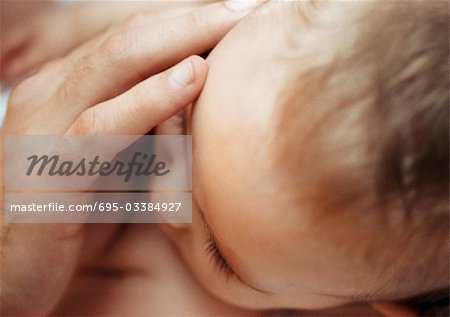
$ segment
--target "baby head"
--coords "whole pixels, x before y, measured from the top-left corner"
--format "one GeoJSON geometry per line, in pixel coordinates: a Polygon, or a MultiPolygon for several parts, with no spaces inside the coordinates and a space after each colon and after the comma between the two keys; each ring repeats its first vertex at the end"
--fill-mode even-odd
{"type": "Polygon", "coordinates": [[[424,1],[285,1],[268,3],[234,29],[209,56],[210,70],[204,90],[187,121],[193,136],[193,185],[194,207],[192,225],[166,228],[194,273],[209,290],[226,301],[254,308],[292,308],[317,309],[357,301],[398,301],[448,287],[448,102],[448,10],[446,2],[424,1]]]}

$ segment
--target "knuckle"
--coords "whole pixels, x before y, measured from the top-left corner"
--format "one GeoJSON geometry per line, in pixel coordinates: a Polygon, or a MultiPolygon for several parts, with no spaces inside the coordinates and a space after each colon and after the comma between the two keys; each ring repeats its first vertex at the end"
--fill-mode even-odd
{"type": "Polygon", "coordinates": [[[15,86],[10,95],[9,99],[9,103],[8,107],[13,108],[18,107],[22,107],[22,105],[27,103],[30,95],[30,91],[33,85],[35,80],[33,75],[33,77],[29,77],[24,80],[17,85],[15,86]]]}
{"type": "Polygon", "coordinates": [[[39,71],[23,80],[16,85],[11,92],[9,99],[8,107],[13,108],[17,108],[15,107],[26,109],[38,108],[56,92],[58,85],[56,81],[49,84],[48,82],[48,78],[55,74],[61,74],[61,63],[58,61],[51,61],[44,65],[39,71]],[[36,95],[39,95],[39,100],[34,99],[36,95]],[[43,86],[47,87],[43,92],[42,88],[43,86]]]}
{"type": "Polygon", "coordinates": [[[72,134],[78,135],[95,134],[96,128],[97,128],[97,124],[96,115],[94,111],[90,111],[88,110],[84,112],[83,112],[73,125],[71,131],[72,134]]]}
{"type": "Polygon", "coordinates": [[[195,28],[204,28],[208,27],[207,18],[205,15],[198,11],[195,11],[190,13],[186,16],[187,20],[188,29],[195,28]]]}
{"type": "Polygon", "coordinates": [[[127,60],[129,46],[128,43],[130,43],[130,37],[127,32],[122,32],[110,35],[98,48],[99,57],[109,63],[114,64],[118,64],[126,62],[127,60]]]}
{"type": "Polygon", "coordinates": [[[92,55],[87,55],[80,59],[73,67],[71,72],[67,76],[63,83],[60,87],[58,96],[63,100],[69,100],[73,99],[82,98],[84,94],[83,91],[83,85],[80,84],[92,75],[95,71],[96,67],[96,63],[92,55]]]}

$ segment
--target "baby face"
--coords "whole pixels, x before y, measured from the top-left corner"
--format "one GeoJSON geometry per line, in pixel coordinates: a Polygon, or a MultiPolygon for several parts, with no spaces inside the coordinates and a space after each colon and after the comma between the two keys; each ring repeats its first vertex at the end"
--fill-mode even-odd
{"type": "MultiPolygon", "coordinates": [[[[209,56],[210,70],[205,88],[193,110],[186,118],[187,130],[193,134],[193,225],[164,226],[194,275],[208,290],[225,301],[252,308],[289,308],[318,309],[360,300],[396,298],[399,290],[389,280],[398,268],[398,255],[401,249],[402,238],[394,233],[384,231],[376,221],[361,216],[361,211],[337,210],[316,218],[318,211],[289,197],[279,186],[278,173],[282,163],[276,144],[283,136],[276,133],[276,111],[287,73],[293,71],[289,61],[290,38],[288,28],[299,28],[295,41],[302,41],[305,50],[312,54],[333,55],[333,40],[339,41],[335,28],[309,29],[299,16],[311,10],[326,10],[306,3],[285,2],[268,4],[233,30],[209,56]],[[299,21],[285,24],[286,20],[299,21]]],[[[338,15],[337,21],[349,12],[340,8],[330,8],[331,12],[338,15]]],[[[310,111],[300,108],[293,115],[308,115],[310,111]]],[[[352,3],[352,10],[359,11],[364,4],[352,3]]],[[[303,85],[301,80],[293,85],[303,85]]],[[[319,194],[326,197],[326,190],[319,194]]]]}

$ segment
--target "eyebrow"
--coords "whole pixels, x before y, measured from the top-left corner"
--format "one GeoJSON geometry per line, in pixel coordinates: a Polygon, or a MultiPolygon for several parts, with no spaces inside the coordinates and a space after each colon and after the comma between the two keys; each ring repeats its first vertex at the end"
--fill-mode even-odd
{"type": "Polygon", "coordinates": [[[269,292],[265,291],[253,286],[245,280],[223,251],[223,248],[220,247],[220,244],[210,226],[201,207],[200,207],[197,202],[197,207],[207,231],[208,231],[210,237],[213,241],[223,259],[228,266],[231,271],[232,274],[243,284],[249,288],[258,292],[265,294],[269,294],[269,292]]]}

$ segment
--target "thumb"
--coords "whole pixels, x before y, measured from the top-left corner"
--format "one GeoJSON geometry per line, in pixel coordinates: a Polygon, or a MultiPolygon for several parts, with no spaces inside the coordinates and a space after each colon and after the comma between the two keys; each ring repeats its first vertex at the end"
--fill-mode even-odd
{"type": "Polygon", "coordinates": [[[181,62],[170,69],[149,78],[117,97],[102,103],[85,111],[69,130],[67,134],[120,135],[144,135],[153,128],[182,110],[194,101],[200,93],[206,80],[208,66],[205,60],[197,56],[192,56],[181,62]]]}

